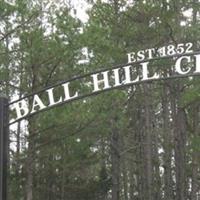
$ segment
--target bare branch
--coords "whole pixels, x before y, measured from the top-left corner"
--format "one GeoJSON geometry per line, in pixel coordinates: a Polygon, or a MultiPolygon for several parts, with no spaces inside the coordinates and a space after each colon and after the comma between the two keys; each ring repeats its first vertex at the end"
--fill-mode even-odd
{"type": "Polygon", "coordinates": [[[38,15],[38,13],[34,13],[34,14],[30,16],[30,18],[23,23],[19,25],[15,28],[11,30],[7,33],[6,34],[0,33],[4,36],[0,38],[0,42],[4,40],[9,36],[11,35],[19,29],[26,24],[29,24],[27,23],[31,22],[32,19],[34,19],[32,18],[38,15]]]}

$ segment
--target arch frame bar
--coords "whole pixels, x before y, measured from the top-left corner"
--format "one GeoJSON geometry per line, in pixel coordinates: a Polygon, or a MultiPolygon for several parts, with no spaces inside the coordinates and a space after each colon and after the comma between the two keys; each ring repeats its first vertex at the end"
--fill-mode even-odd
{"type": "Polygon", "coordinates": [[[75,98],[71,99],[67,101],[62,102],[58,104],[54,105],[50,107],[45,108],[34,113],[30,113],[23,117],[19,119],[13,121],[7,124],[7,126],[9,126],[22,120],[26,119],[35,115],[42,112],[47,111],[58,106],[64,105],[65,104],[70,103],[74,101],[80,100],[91,96],[95,96],[104,92],[112,90],[117,89],[128,87],[133,85],[137,85],[145,83],[150,83],[160,81],[170,80],[174,79],[181,78],[193,77],[200,76],[200,73],[196,73],[194,74],[176,75],[168,77],[162,77],[158,79],[152,79],[141,81],[141,80],[137,82],[124,85],[122,85],[114,87],[109,88],[95,92],[79,96],[75,98]]]}

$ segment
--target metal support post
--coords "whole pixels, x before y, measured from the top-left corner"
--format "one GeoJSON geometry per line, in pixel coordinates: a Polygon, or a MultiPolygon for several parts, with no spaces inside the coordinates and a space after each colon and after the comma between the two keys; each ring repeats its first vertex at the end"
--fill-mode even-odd
{"type": "Polygon", "coordinates": [[[8,150],[8,142],[9,137],[8,118],[8,99],[4,97],[0,97],[0,200],[7,200],[7,174],[8,150]]]}

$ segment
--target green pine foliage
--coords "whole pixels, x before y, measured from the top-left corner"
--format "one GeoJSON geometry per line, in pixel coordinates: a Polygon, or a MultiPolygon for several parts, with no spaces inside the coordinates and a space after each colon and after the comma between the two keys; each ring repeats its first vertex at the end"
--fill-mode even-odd
{"type": "MultiPolygon", "coordinates": [[[[10,132],[9,171],[8,194],[9,200],[119,200],[197,200],[200,196],[200,161],[199,157],[200,147],[199,129],[200,125],[200,99],[199,76],[195,77],[162,81],[132,86],[107,92],[57,107],[33,116],[11,127],[10,132]]],[[[129,1],[121,0],[105,1],[101,0],[93,1],[86,1],[90,6],[87,12],[90,19],[85,24],[72,14],[74,10],[73,5],[66,1],[16,0],[15,5],[11,5],[2,0],[0,4],[0,74],[1,92],[6,94],[11,101],[64,80],[118,64],[127,63],[127,53],[144,49],[180,43],[193,42],[195,51],[199,51],[199,11],[200,5],[198,0],[166,1],[129,1]],[[88,51],[88,56],[83,53],[84,48],[88,51]]],[[[165,76],[173,74],[174,65],[168,59],[155,61],[151,65],[152,71],[159,69],[159,73],[165,76]]],[[[79,87],[81,91],[88,92],[92,91],[91,86],[77,81],[71,86],[72,91],[79,87]]],[[[60,97],[61,89],[57,88],[56,97],[60,97]]],[[[46,97],[42,96],[44,103],[48,103],[46,97]]],[[[10,113],[11,119],[14,113],[10,113]]]]}

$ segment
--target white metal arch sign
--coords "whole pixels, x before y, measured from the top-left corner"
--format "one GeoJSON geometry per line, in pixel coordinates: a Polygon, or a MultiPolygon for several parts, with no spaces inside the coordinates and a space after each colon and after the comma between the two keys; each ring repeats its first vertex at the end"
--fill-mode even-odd
{"type": "Polygon", "coordinates": [[[154,48],[128,53],[128,63],[110,68],[98,71],[64,81],[44,89],[36,93],[26,96],[16,101],[9,103],[10,109],[14,111],[16,117],[9,123],[12,124],[38,112],[44,111],[53,107],[75,100],[100,93],[101,92],[117,88],[149,81],[175,78],[200,75],[200,52],[193,52],[192,48],[193,44],[189,43],[183,44],[184,43],[176,45],[170,45],[159,48],[154,48]],[[163,69],[158,67],[155,70],[151,65],[155,64],[156,61],[162,59],[171,59],[172,75],[160,73],[158,72],[163,69]],[[78,81],[79,85],[80,85],[88,88],[86,92],[81,91],[81,87],[79,88],[72,87],[73,84],[78,81]],[[58,89],[62,94],[56,96],[58,89]]]}

